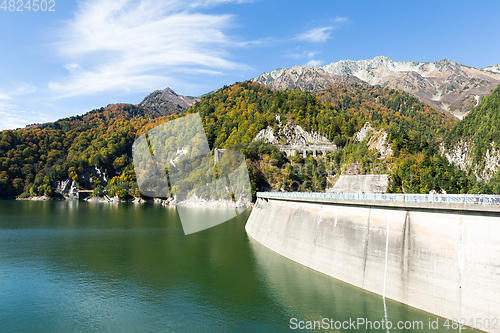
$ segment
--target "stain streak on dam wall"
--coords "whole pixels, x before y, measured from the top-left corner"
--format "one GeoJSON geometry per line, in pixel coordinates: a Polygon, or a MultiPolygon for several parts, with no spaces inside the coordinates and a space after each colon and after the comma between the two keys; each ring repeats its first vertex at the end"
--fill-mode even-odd
{"type": "MultiPolygon", "coordinates": [[[[441,209],[435,205],[414,205],[359,202],[315,202],[311,200],[296,200],[267,197],[260,193],[246,226],[248,235],[266,247],[294,261],[325,274],[382,296],[385,288],[385,297],[446,318],[464,318],[468,323],[471,319],[480,318],[498,319],[500,324],[500,211],[492,209],[488,211],[449,209],[444,204],[441,209]]],[[[500,332],[500,329],[490,329],[486,332],[500,332]]]]}

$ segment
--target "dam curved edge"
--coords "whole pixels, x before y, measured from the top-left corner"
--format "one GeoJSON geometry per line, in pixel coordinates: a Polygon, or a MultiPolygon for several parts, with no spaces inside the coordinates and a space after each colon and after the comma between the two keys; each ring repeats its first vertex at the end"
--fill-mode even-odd
{"type": "MultiPolygon", "coordinates": [[[[264,246],[283,256],[310,268],[365,290],[381,295],[385,292],[385,297],[446,318],[463,318],[467,320],[478,318],[500,319],[500,215],[492,213],[466,212],[434,209],[403,209],[399,207],[389,207],[335,203],[301,202],[289,200],[259,197],[246,224],[247,234],[264,246]]],[[[489,329],[488,332],[500,332],[500,329],[489,329]]]]}

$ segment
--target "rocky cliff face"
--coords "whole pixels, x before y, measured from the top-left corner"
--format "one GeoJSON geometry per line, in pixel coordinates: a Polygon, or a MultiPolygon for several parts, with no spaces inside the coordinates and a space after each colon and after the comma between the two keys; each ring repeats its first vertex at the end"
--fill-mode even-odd
{"type": "Polygon", "coordinates": [[[157,90],[152,93],[145,98],[139,105],[140,106],[148,110],[155,116],[162,116],[169,115],[175,113],[179,113],[184,111],[199,100],[199,98],[192,97],[179,95],[169,88],[162,90],[157,90]]]}
{"type": "Polygon", "coordinates": [[[440,152],[447,158],[449,162],[462,170],[467,172],[472,170],[477,179],[488,181],[500,170],[500,150],[494,148],[494,144],[492,141],[490,149],[487,150],[485,154],[481,165],[477,165],[473,164],[474,156],[474,146],[472,143],[462,140],[450,149],[445,149],[443,143],[440,147],[440,152]]]}
{"type": "Polygon", "coordinates": [[[481,177],[484,179],[488,180],[495,174],[500,170],[500,150],[494,148],[494,143],[491,144],[492,148],[491,149],[486,151],[485,158],[485,163],[483,171],[481,177]]]}
{"type": "Polygon", "coordinates": [[[66,179],[64,180],[57,180],[53,181],[51,185],[54,189],[55,192],[60,194],[66,197],[76,199],[78,198],[78,192],[76,182],[70,179],[66,179]]]}
{"type": "Polygon", "coordinates": [[[360,131],[355,134],[356,139],[360,142],[364,140],[364,139],[368,137],[368,142],[367,144],[369,149],[377,149],[380,153],[382,160],[392,156],[393,152],[388,142],[387,143],[387,138],[388,134],[385,130],[381,129],[377,131],[371,126],[369,122],[367,122],[360,131]]]}
{"type": "Polygon", "coordinates": [[[80,174],[79,177],[79,181],[82,186],[90,188],[94,188],[97,181],[101,182],[100,183],[103,187],[107,186],[108,182],[105,173],[98,168],[94,166],[90,167],[87,167],[84,173],[80,174]]]}
{"type": "Polygon", "coordinates": [[[465,66],[447,59],[432,63],[410,62],[403,61],[396,62],[386,57],[380,56],[373,59],[356,61],[344,60],[321,67],[296,66],[289,69],[281,68],[271,72],[262,74],[253,80],[267,85],[272,88],[279,89],[298,88],[309,91],[316,92],[335,82],[348,81],[352,82],[361,81],[374,85],[379,85],[396,89],[401,89],[413,95],[429,105],[445,113],[460,116],[478,104],[481,97],[500,84],[500,65],[495,65],[481,69],[465,66]]]}
{"type": "Polygon", "coordinates": [[[468,171],[472,164],[472,153],[473,149],[472,144],[471,144],[462,140],[457,144],[450,149],[448,150],[444,149],[444,144],[441,144],[440,149],[440,153],[444,155],[448,160],[452,164],[464,171],[468,171]]]}
{"type": "MultiPolygon", "coordinates": [[[[500,86],[490,94],[483,97],[480,104],[475,108],[460,122],[456,123],[454,127],[445,136],[441,147],[441,151],[452,164],[467,172],[472,172],[477,178],[489,182],[500,170],[500,133],[499,129],[500,121],[500,86]]],[[[494,183],[498,186],[498,177],[494,183]]],[[[497,192],[500,187],[495,186],[497,192]]]]}
{"type": "Polygon", "coordinates": [[[277,116],[278,124],[278,131],[276,132],[272,127],[268,126],[267,128],[260,131],[255,138],[254,141],[265,140],[273,144],[282,145],[288,145],[299,146],[311,144],[319,144],[332,145],[332,143],[325,137],[315,132],[310,133],[306,131],[301,127],[289,121],[287,124],[283,124],[279,116],[277,116]]]}
{"type": "MultiPolygon", "coordinates": [[[[100,182],[101,186],[105,187],[108,183],[105,173],[98,168],[94,166],[90,167],[87,167],[84,173],[81,174],[77,177],[81,187],[92,189],[95,188],[97,180],[100,182]]],[[[73,197],[77,198],[78,194],[78,189],[79,187],[75,181],[70,179],[64,179],[62,180],[54,180],[51,184],[55,192],[60,194],[64,196],[73,197]]]]}

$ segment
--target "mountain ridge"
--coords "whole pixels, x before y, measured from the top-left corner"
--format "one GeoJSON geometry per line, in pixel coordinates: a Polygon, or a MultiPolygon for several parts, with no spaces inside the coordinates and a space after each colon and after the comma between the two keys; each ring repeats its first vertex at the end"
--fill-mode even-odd
{"type": "Polygon", "coordinates": [[[297,88],[313,92],[317,92],[325,88],[329,84],[343,80],[341,79],[354,81],[357,79],[368,84],[403,90],[411,94],[432,107],[448,115],[461,116],[479,104],[479,99],[500,84],[500,66],[495,65],[479,69],[467,66],[445,59],[433,63],[427,62],[411,62],[403,61],[397,62],[385,56],[378,56],[373,59],[356,61],[350,60],[343,60],[320,67],[295,66],[291,68],[280,68],[270,72],[263,73],[251,80],[266,85],[274,89],[282,89],[297,88]]]}
{"type": "Polygon", "coordinates": [[[177,113],[181,113],[187,109],[195,103],[200,100],[200,98],[189,96],[178,95],[175,91],[168,87],[162,90],[156,90],[144,98],[137,106],[147,109],[154,116],[164,116],[177,113]]]}
{"type": "Polygon", "coordinates": [[[180,95],[168,87],[162,90],[156,90],[148,95],[138,104],[122,103],[113,103],[101,108],[92,110],[80,115],[71,116],[59,119],[52,122],[30,124],[20,129],[55,128],[62,127],[60,123],[71,122],[73,127],[76,121],[85,122],[85,119],[94,113],[101,113],[100,117],[108,118],[116,116],[129,118],[132,117],[141,117],[153,119],[174,114],[178,114],[185,111],[200,99],[199,97],[186,96],[180,95]]]}

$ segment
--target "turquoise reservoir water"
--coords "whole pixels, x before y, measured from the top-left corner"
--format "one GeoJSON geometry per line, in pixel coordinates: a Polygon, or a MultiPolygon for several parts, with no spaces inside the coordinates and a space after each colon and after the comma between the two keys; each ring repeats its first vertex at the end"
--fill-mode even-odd
{"type": "Polygon", "coordinates": [[[291,332],[295,331],[336,332],[456,332],[460,330],[444,327],[445,320],[388,300],[385,312],[383,299],[299,265],[268,250],[248,237],[243,227],[251,211],[245,211],[234,219],[208,230],[185,236],[176,209],[152,204],[95,204],[83,202],[60,202],[0,201],[0,332],[291,332]],[[388,330],[381,326],[387,318],[394,327],[388,330]],[[368,325],[352,326],[363,321],[372,321],[372,330],[368,325]],[[429,328],[429,323],[437,321],[438,329],[429,328]],[[315,324],[317,329],[297,329],[315,324]],[[408,328],[395,328],[400,321],[408,328]]]}

